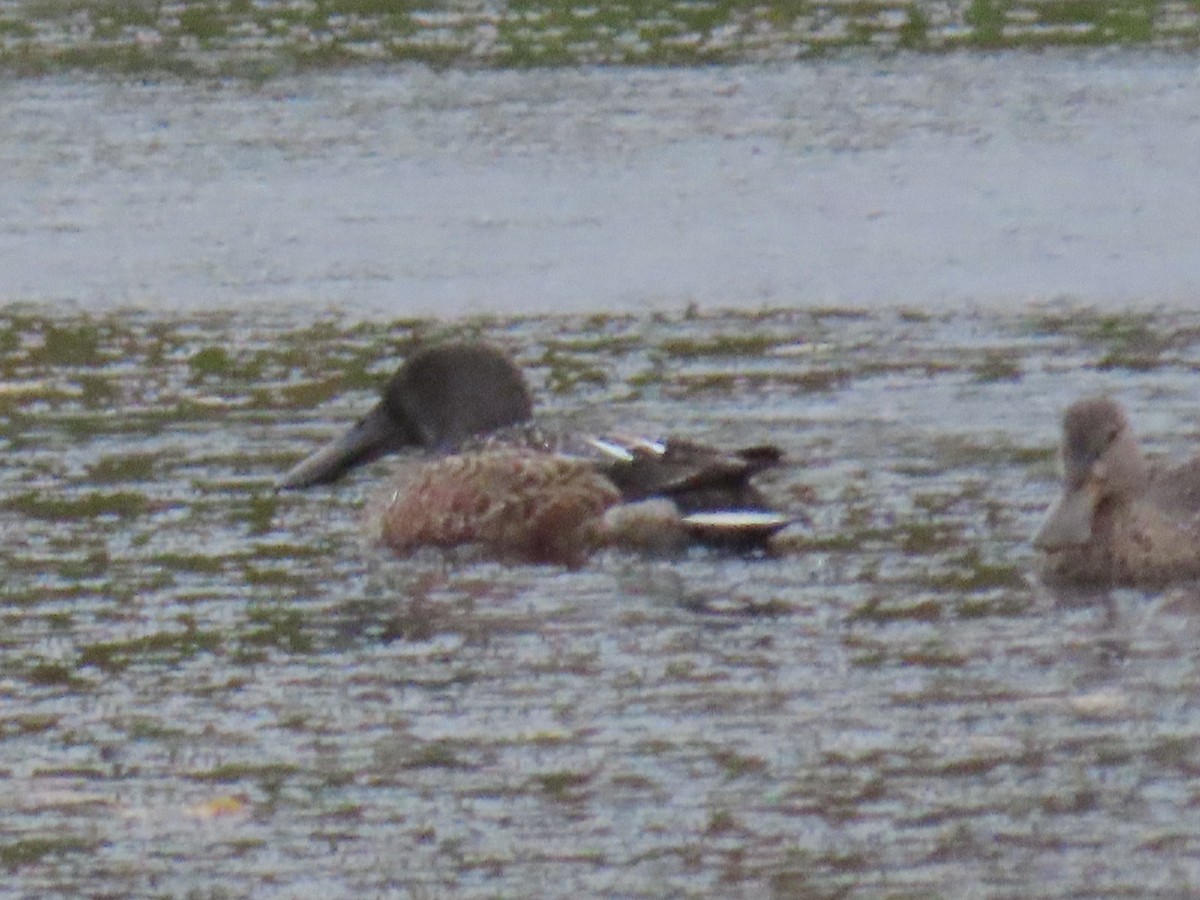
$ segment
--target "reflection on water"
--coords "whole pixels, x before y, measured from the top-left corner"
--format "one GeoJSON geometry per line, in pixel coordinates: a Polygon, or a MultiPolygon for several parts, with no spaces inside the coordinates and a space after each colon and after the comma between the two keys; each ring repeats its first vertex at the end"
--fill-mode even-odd
{"type": "Polygon", "coordinates": [[[303,314],[73,316],[8,307],[0,317],[0,572],[5,711],[0,716],[0,853],[17,894],[372,896],[387,894],[478,896],[949,896],[972,884],[988,894],[1019,896],[1186,895],[1196,882],[1197,606],[1191,591],[1054,599],[1034,583],[1028,538],[1056,488],[1052,456],[1061,408],[1080,393],[1112,389],[1131,407],[1150,450],[1182,452],[1190,436],[1200,319],[1193,315],[1119,316],[1066,306],[1029,305],[1007,313],[936,315],[839,309],[667,317],[551,317],[359,325],[303,314]],[[547,418],[676,431],[721,444],[770,438],[796,463],[767,487],[813,520],[776,560],[742,560],[699,553],[676,561],[604,555],[579,570],[393,558],[359,538],[360,507],[386,480],[387,462],[364,471],[337,491],[275,495],[274,476],[363,410],[411,337],[467,331],[511,346],[531,372],[547,418]]]}

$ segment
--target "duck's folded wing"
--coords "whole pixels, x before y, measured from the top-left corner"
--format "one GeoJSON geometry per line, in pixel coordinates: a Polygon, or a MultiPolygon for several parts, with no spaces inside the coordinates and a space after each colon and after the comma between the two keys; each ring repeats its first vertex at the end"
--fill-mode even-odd
{"type": "Polygon", "coordinates": [[[1156,467],[1152,473],[1147,495],[1149,500],[1156,506],[1169,512],[1183,515],[1200,514],[1200,456],[1178,466],[1156,467]]]}
{"type": "Polygon", "coordinates": [[[672,498],[684,513],[745,508],[760,509],[766,505],[764,499],[750,483],[750,479],[760,471],[780,462],[782,455],[776,447],[756,447],[727,453],[703,444],[673,439],[662,443],[616,437],[596,439],[596,445],[606,447],[608,459],[601,467],[627,500],[633,501],[658,496],[672,498]]]}

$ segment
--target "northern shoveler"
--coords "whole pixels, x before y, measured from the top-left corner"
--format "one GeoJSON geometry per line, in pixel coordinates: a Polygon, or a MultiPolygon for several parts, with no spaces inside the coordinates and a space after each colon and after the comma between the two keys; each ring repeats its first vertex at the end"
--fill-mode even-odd
{"type": "Polygon", "coordinates": [[[1177,467],[1155,468],[1144,459],[1123,409],[1109,397],[1083,399],[1071,405],[1064,414],[1062,447],[1063,492],[1034,539],[1034,546],[1045,554],[1043,576],[1048,582],[1085,585],[1145,587],[1200,577],[1200,457],[1177,467]]]}
{"type": "Polygon", "coordinates": [[[750,480],[755,474],[780,462],[780,450],[765,445],[727,453],[693,442],[545,434],[532,424],[532,401],[525,377],[513,361],[500,350],[484,343],[450,343],[427,348],[410,357],[387,383],[381,401],[351,429],[292,468],[279,481],[280,488],[300,488],[334,482],[354,467],[405,448],[418,447],[439,453],[401,467],[395,485],[377,515],[384,543],[403,553],[424,546],[451,547],[476,543],[502,555],[537,561],[578,562],[593,547],[611,543],[653,550],[680,546],[689,540],[740,548],[759,547],[794,519],[770,510],[750,480]]]}

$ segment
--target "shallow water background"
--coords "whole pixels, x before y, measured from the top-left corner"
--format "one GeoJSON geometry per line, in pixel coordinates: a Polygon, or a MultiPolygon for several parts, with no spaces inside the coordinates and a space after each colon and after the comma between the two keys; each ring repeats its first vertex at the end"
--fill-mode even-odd
{"type": "Polygon", "coordinates": [[[183,310],[233,306],[340,307],[347,316],[678,310],[691,303],[709,307],[909,305],[941,309],[999,305],[1063,295],[1106,304],[1190,304],[1200,293],[1200,198],[1195,161],[1200,139],[1200,69],[1192,56],[1095,54],[901,57],[886,61],[836,60],[805,65],[664,70],[619,69],[436,73],[419,68],[280,79],[256,87],[242,82],[140,84],[52,79],[8,82],[0,90],[0,298],[61,301],[92,309],[136,305],[183,310]]]}
{"type": "Polygon", "coordinates": [[[1077,393],[1107,387],[1129,402],[1152,450],[1192,442],[1200,318],[1180,314],[1140,318],[1050,305],[1009,313],[798,311],[665,317],[564,317],[348,327],[332,316],[3,315],[2,616],[0,751],[0,851],[13,892],[24,895],[217,896],[959,896],[968,886],[995,897],[1181,896],[1197,888],[1197,618],[1194,592],[1054,598],[1036,585],[1028,539],[1055,489],[1052,453],[1059,407],[1077,393]],[[551,423],[613,422],[724,443],[776,440],[796,463],[768,485],[781,504],[808,515],[777,558],[744,560],[700,553],[672,561],[603,554],[577,571],[424,557],[397,560],[361,538],[362,503],[386,484],[386,461],[334,489],[275,495],[273,477],[373,402],[374,384],[412,339],[477,333],[514,349],[531,374],[551,423]]]}
{"type": "Polygon", "coordinates": [[[1116,392],[1151,450],[1180,456],[1197,442],[1195,379],[1200,360],[1197,64],[1188,55],[1105,54],[904,57],[692,70],[358,71],[234,82],[126,82],[59,76],[0,84],[0,617],[0,858],[12,896],[1181,897],[1200,891],[1197,602],[1195,591],[1054,597],[1037,585],[1029,539],[1056,490],[1053,451],[1061,409],[1083,392],[1116,392]],[[275,495],[274,477],[368,408],[381,381],[417,340],[478,334],[512,349],[530,373],[551,424],[678,433],[720,444],[778,442],[793,462],[766,485],[782,506],[806,515],[773,559],[598,557],[576,571],[443,558],[397,559],[362,540],[361,508],[387,481],[386,461],[334,489],[275,495]]]}

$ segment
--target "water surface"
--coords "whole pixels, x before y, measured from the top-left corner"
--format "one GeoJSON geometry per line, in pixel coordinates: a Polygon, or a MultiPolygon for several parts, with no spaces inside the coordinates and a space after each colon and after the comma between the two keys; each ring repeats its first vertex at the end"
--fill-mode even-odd
{"type": "Polygon", "coordinates": [[[1152,451],[1181,452],[1195,435],[1192,383],[1200,354],[1200,320],[1194,314],[1114,315],[1078,306],[1028,305],[1009,313],[798,311],[652,316],[547,317],[354,325],[299,313],[77,315],[8,308],[0,319],[2,428],[0,728],[0,850],[13,894],[35,896],[958,896],[968,889],[1009,897],[1183,896],[1196,889],[1197,622],[1194,591],[1055,598],[1036,585],[1028,539],[1055,490],[1052,452],[1059,410],[1076,394],[1108,388],[1125,400],[1152,451]],[[425,557],[397,559],[361,538],[361,505],[387,481],[384,461],[337,489],[275,495],[273,477],[372,403],[374,383],[413,339],[478,333],[513,349],[530,372],[551,422],[598,421],[728,443],[776,440],[795,463],[766,485],[781,504],[809,516],[776,558],[747,560],[699,553],[671,561],[602,554],[578,570],[425,557]]]}
{"type": "Polygon", "coordinates": [[[697,70],[356,71],[239,82],[22,79],[0,85],[0,617],[0,855],[14,896],[405,896],[1035,897],[1184,896],[1198,889],[1196,592],[1054,597],[1037,585],[1029,539],[1056,489],[1052,450],[1062,409],[1080,394],[1109,390],[1125,401],[1150,450],[1183,456],[1194,444],[1200,294],[1197,67],[1188,56],[1134,54],[911,57],[697,70]],[[387,481],[386,461],[335,489],[276,495],[274,477],[370,406],[379,382],[416,341],[478,334],[512,349],[530,373],[551,424],[679,433],[720,444],[778,442],[793,463],[764,487],[805,518],[772,558],[599,556],[575,570],[425,556],[399,560],[362,538],[361,508],[387,481]]]}
{"type": "Polygon", "coordinates": [[[992,307],[1061,296],[1113,306],[1187,304],[1200,294],[1200,193],[1195,176],[1195,148],[1200,145],[1200,71],[1192,57],[1136,54],[1083,56],[1010,54],[833,61],[809,65],[671,70],[607,69],[464,73],[410,69],[279,79],[264,85],[47,80],[10,82],[0,87],[0,298],[108,308],[338,307],[349,317],[659,310],[855,305],[941,309],[992,307]]]}

